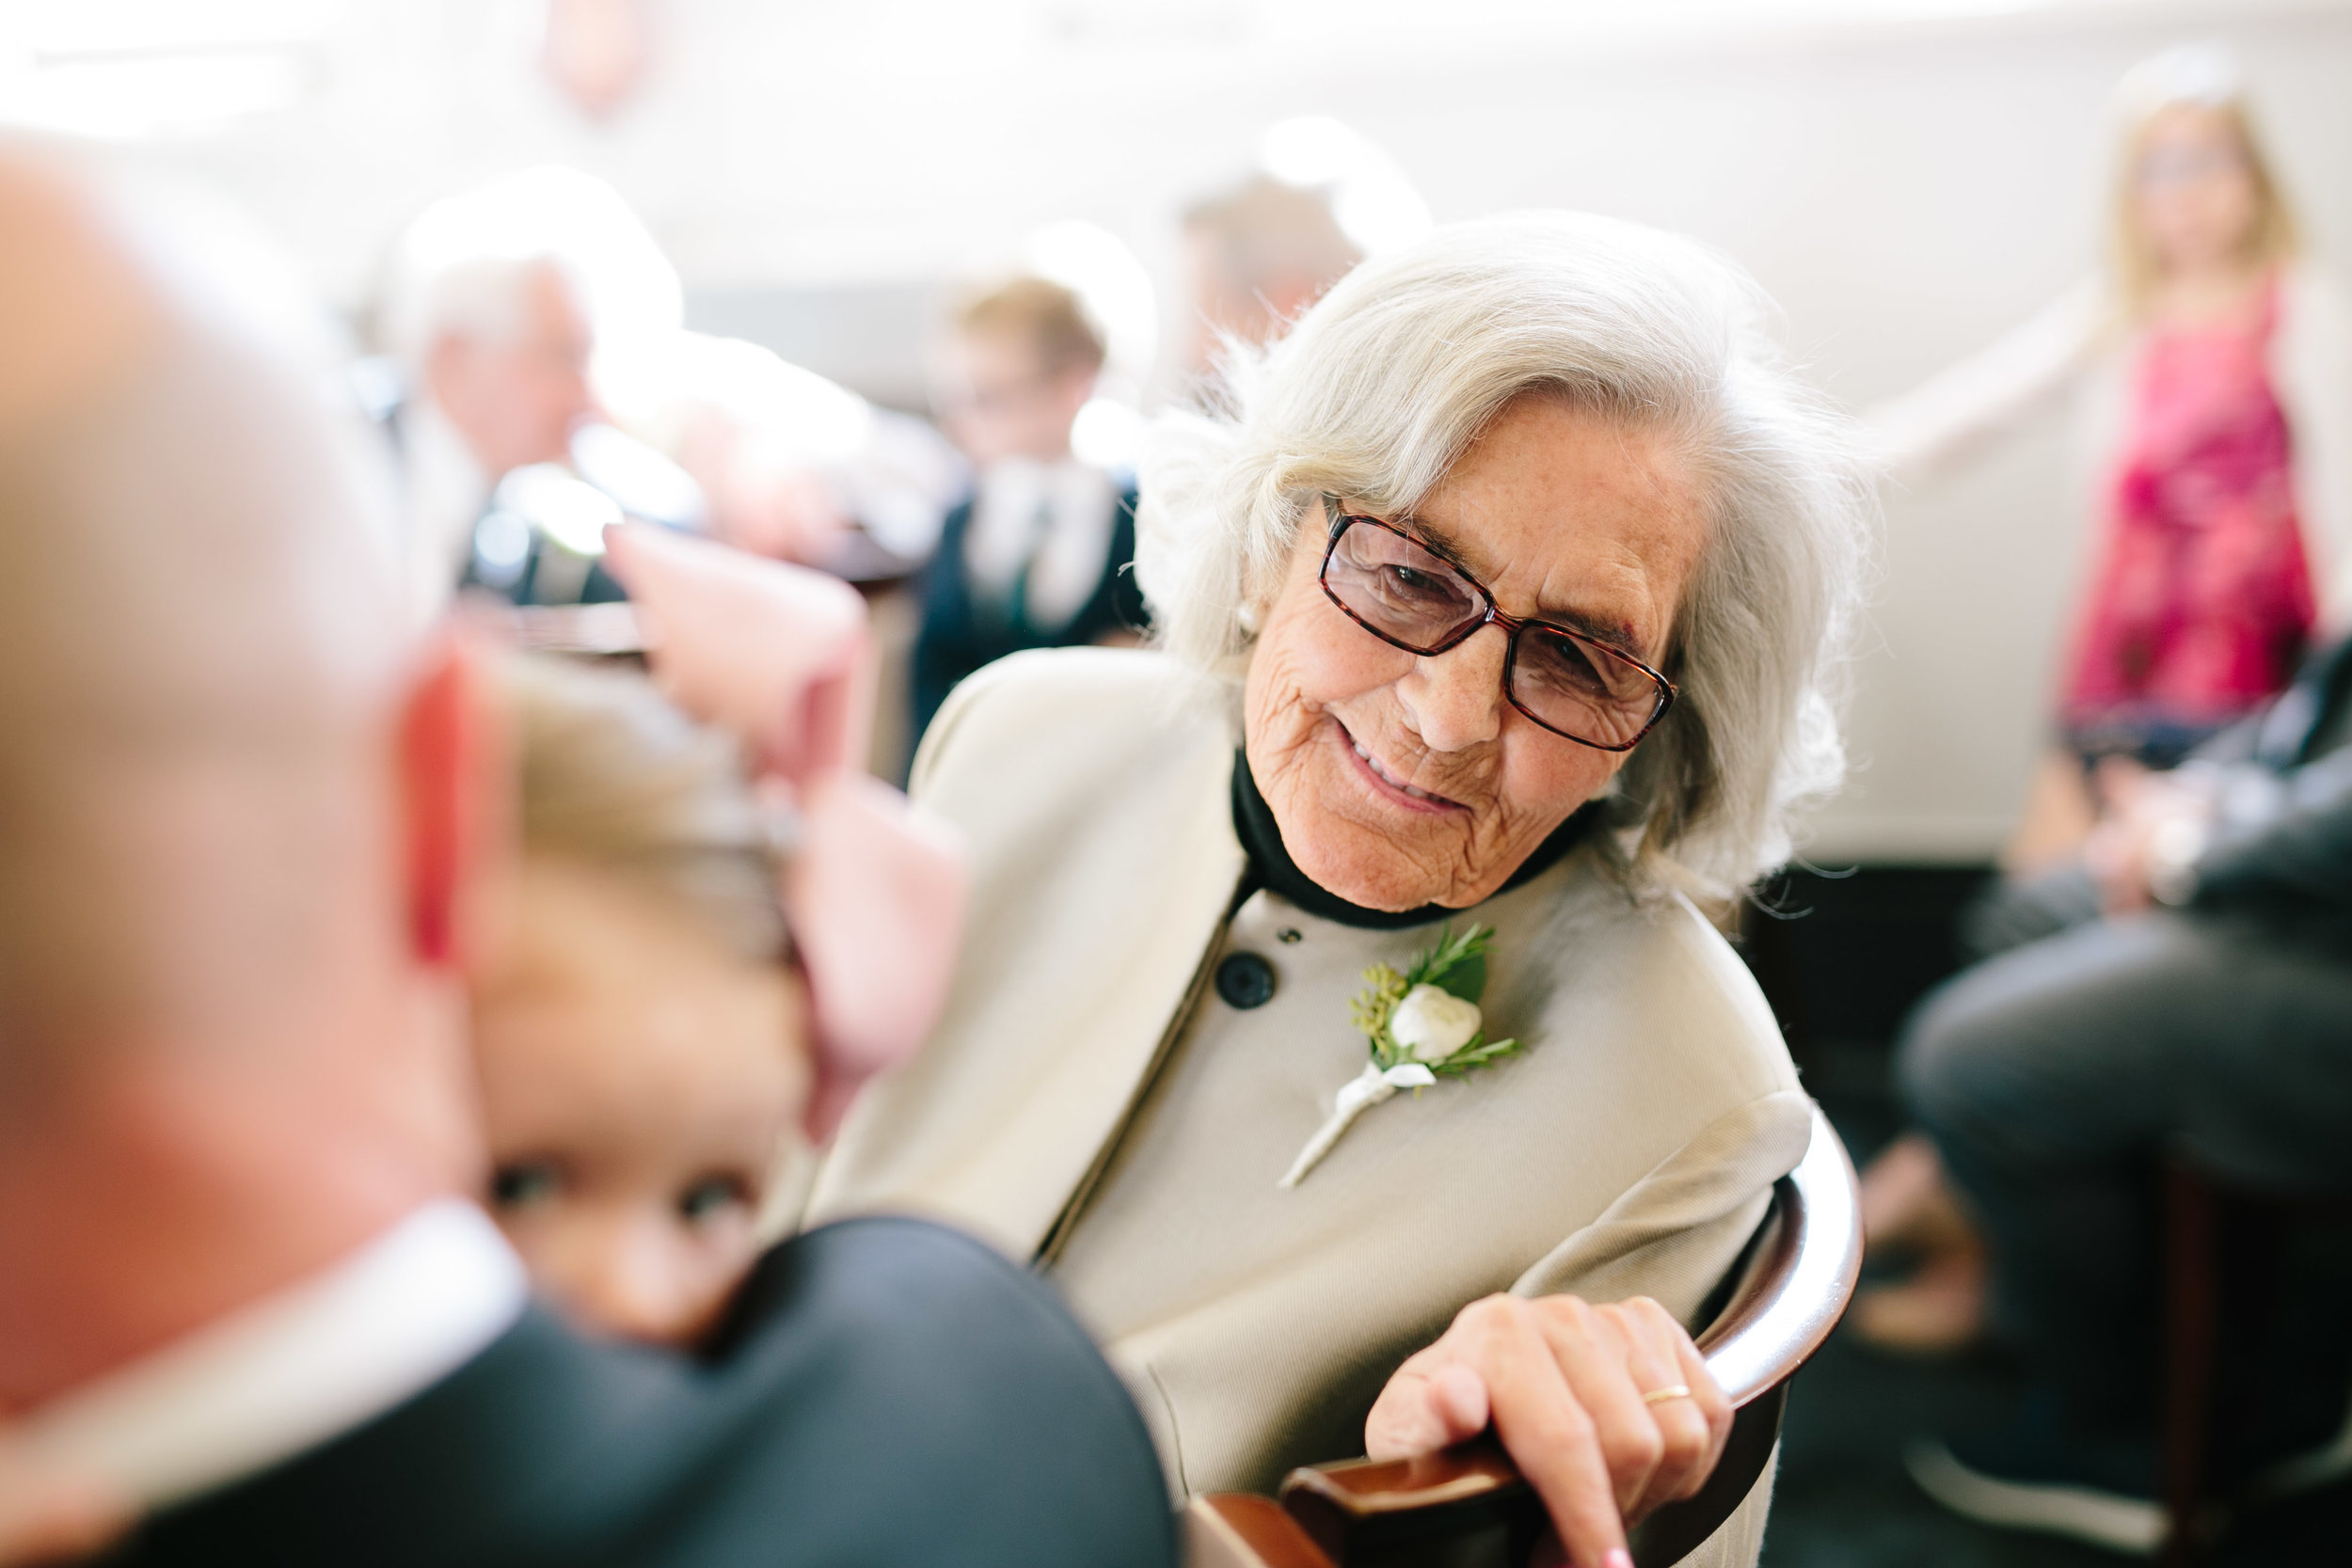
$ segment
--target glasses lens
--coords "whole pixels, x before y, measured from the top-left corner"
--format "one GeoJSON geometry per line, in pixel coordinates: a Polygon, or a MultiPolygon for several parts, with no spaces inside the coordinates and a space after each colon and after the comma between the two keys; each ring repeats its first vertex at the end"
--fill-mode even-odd
{"type": "Polygon", "coordinates": [[[1376,523],[1352,520],[1341,534],[1327,562],[1322,578],[1327,591],[1355,617],[1385,637],[1415,652],[1429,652],[1466,624],[1484,618],[1485,607],[1476,592],[1452,566],[1408,538],[1376,523]]]}
{"type": "Polygon", "coordinates": [[[1630,745],[1655,718],[1664,693],[1652,676],[1631,663],[1550,628],[1532,625],[1521,631],[1512,667],[1512,698],[1549,728],[1611,750],[1630,745]]]}

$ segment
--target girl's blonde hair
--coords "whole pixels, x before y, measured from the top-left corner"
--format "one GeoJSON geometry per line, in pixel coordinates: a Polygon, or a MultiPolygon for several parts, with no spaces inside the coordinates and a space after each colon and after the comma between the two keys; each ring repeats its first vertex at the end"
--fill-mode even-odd
{"type": "Polygon", "coordinates": [[[2128,320],[2143,314],[2161,275],[2159,262],[2137,218],[2137,178],[2154,121],[2169,111],[2188,107],[2216,115],[2229,127],[2238,145],[2257,202],[2255,221],[2246,242],[2246,261],[2265,268],[2292,260],[2300,250],[2299,227],[2255,127],[2240,69],[2230,52],[2213,44],[2175,47],[2143,62],[2125,76],[2115,93],[2116,153],[2109,222],[2110,264],[2119,303],[2128,320]]]}
{"type": "Polygon", "coordinates": [[[577,665],[545,656],[516,655],[501,663],[498,679],[513,716],[517,740],[521,841],[526,853],[564,857],[628,878],[702,926],[715,939],[752,960],[781,960],[788,952],[771,834],[748,782],[734,741],[688,719],[640,674],[577,665]]]}

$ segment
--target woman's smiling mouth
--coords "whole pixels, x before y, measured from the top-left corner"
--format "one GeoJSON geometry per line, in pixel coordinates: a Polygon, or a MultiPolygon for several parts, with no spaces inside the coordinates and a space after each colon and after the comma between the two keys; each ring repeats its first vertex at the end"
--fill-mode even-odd
{"type": "Polygon", "coordinates": [[[1379,794],[1411,809],[1425,812],[1463,811],[1468,809],[1459,802],[1407,784],[1389,769],[1335,718],[1331,721],[1339,739],[1354,758],[1359,774],[1373,784],[1379,794]]]}

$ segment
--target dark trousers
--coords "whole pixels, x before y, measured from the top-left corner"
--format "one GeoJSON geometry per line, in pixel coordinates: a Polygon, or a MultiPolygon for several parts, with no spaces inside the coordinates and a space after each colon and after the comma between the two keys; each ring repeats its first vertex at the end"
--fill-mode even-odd
{"type": "Polygon", "coordinates": [[[2099,918],[2086,880],[2075,875],[2008,891],[1975,914],[1968,935],[1985,948],[2010,944],[1934,991],[1907,1023],[1898,1060],[1903,1095],[1986,1227],[1995,1259],[1995,1317],[2074,1427],[2086,1431],[2144,1428],[2152,1418],[2159,1294],[2155,1162],[2175,1148],[2226,1180],[2279,1193],[2352,1192],[2352,958],[2296,944],[2292,938],[2223,919],[2167,912],[2114,921],[2099,918]]]}

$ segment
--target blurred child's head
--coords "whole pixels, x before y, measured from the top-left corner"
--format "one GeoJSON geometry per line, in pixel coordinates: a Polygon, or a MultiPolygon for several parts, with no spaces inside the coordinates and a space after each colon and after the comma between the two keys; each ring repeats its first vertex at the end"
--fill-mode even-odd
{"type": "Polygon", "coordinates": [[[522,853],[505,943],[477,979],[472,1026],[494,1170],[490,1207],[544,1291],[591,1326],[629,1338],[685,1343],[709,1328],[757,1251],[755,1223],[768,1180],[808,1092],[806,998],[789,959],[771,847],[732,742],[688,721],[641,677],[520,657],[502,670],[518,744],[522,853]]]}
{"type": "Polygon", "coordinates": [[[1050,462],[1068,454],[1073,422],[1092,393],[1107,355],[1104,336],[1087,315],[1075,292],[1044,278],[1024,277],[974,296],[958,310],[940,352],[935,402],[949,436],[981,467],[1014,456],[1050,462]]]}
{"type": "Polygon", "coordinates": [[[2232,55],[2213,46],[2184,46],[2154,56],[2129,73],[2116,93],[2120,134],[2119,185],[2115,200],[2112,246],[2119,279],[2127,304],[2137,309],[2161,280],[2175,274],[2218,266],[2264,267],[2290,260],[2297,250],[2296,223],[2254,127],[2241,74],[2232,55]]]}

